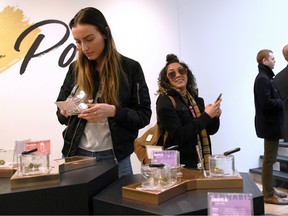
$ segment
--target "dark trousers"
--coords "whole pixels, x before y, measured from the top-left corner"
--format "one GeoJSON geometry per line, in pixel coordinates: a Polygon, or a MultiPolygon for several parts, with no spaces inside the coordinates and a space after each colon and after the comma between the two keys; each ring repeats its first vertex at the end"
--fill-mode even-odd
{"type": "MultiPolygon", "coordinates": [[[[284,142],[288,142],[288,107],[285,107],[284,110],[285,115],[284,122],[284,142]]],[[[288,105],[284,105],[287,106],[288,106],[288,105]]],[[[286,103],[288,103],[287,101],[286,103]]]]}
{"type": "Polygon", "coordinates": [[[274,195],[273,180],[273,165],[276,161],[276,160],[278,153],[279,139],[274,140],[268,139],[264,139],[264,158],[262,166],[262,179],[263,193],[264,197],[269,197],[274,195]]]}

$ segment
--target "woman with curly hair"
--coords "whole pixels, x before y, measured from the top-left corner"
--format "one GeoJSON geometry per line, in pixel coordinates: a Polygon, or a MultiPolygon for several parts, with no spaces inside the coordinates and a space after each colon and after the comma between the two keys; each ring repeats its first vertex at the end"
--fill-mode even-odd
{"type": "Polygon", "coordinates": [[[159,123],[163,133],[166,131],[168,132],[168,137],[165,142],[164,147],[166,148],[177,145],[180,153],[180,163],[185,165],[188,168],[199,168],[199,159],[196,148],[197,145],[199,148],[200,157],[204,159],[204,165],[206,170],[209,169],[209,155],[211,155],[211,145],[209,135],[213,135],[218,131],[220,124],[219,118],[221,114],[220,104],[222,99],[217,100],[214,104],[210,104],[205,107],[203,98],[199,97],[195,78],[191,71],[184,62],[180,62],[177,56],[173,54],[169,54],[166,58],[166,64],[159,74],[158,83],[158,89],[157,94],[159,94],[156,104],[156,109],[159,123]],[[176,104],[175,108],[169,96],[173,98],[176,104]]]}

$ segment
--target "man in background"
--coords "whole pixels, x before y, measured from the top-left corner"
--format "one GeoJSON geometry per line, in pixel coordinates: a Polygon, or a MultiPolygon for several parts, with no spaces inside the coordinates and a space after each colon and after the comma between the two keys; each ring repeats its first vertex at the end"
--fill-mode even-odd
{"type": "MultiPolygon", "coordinates": [[[[287,66],[275,76],[274,81],[276,87],[280,95],[280,96],[284,102],[284,113],[285,117],[284,126],[285,130],[284,131],[284,142],[288,142],[288,66],[287,66]]],[[[286,45],[285,45],[282,51],[284,57],[287,62],[288,62],[288,44],[286,45]]]]}
{"type": "Polygon", "coordinates": [[[273,70],[276,61],[273,52],[270,50],[265,49],[258,52],[257,59],[259,72],[255,79],[254,86],[255,123],[255,127],[257,136],[264,139],[264,157],[262,167],[262,176],[261,174],[262,181],[264,200],[265,203],[284,205],[288,205],[288,200],[284,199],[287,195],[276,191],[273,186],[273,165],[276,161],[278,152],[279,140],[283,138],[284,117],[283,106],[283,102],[276,90],[272,81],[274,76],[273,70]]]}

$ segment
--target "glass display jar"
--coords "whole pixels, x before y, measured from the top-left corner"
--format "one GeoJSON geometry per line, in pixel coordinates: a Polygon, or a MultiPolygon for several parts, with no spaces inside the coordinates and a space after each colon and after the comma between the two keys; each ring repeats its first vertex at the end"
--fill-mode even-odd
{"type": "Polygon", "coordinates": [[[42,154],[32,153],[34,154],[30,154],[22,155],[24,154],[19,155],[19,159],[20,175],[31,175],[48,174],[49,172],[49,154],[42,154]]]}
{"type": "Polygon", "coordinates": [[[226,156],[222,154],[216,154],[218,155],[213,155],[209,156],[209,170],[210,176],[231,176],[235,175],[235,169],[234,160],[234,156],[232,155],[228,155],[226,156]]]}

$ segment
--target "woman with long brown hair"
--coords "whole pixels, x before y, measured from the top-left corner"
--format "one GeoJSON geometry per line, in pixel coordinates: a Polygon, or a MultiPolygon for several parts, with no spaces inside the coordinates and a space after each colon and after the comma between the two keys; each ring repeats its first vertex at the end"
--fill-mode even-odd
{"type": "Polygon", "coordinates": [[[86,100],[93,103],[86,103],[87,107],[77,115],[73,115],[65,110],[57,109],[57,115],[61,124],[68,125],[63,133],[64,141],[62,152],[65,157],[77,155],[91,156],[95,156],[97,161],[116,160],[119,167],[119,177],[126,175],[132,174],[132,169],[130,156],[133,152],[133,143],[138,134],[138,130],[149,124],[151,115],[151,103],[148,89],[142,69],[139,63],[118,53],[112,35],[110,28],[103,14],[96,8],[89,7],[80,10],[70,22],[69,26],[76,43],[78,50],[77,60],[70,65],[69,70],[60,91],[57,101],[64,101],[72,94],[76,94],[80,92],[84,92],[86,100]]]}

